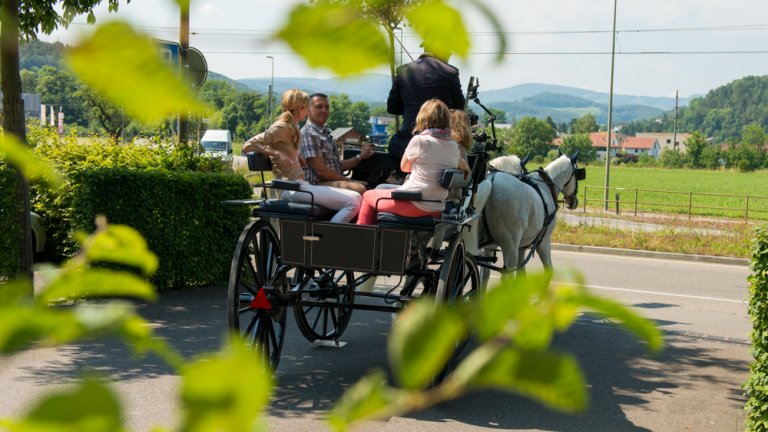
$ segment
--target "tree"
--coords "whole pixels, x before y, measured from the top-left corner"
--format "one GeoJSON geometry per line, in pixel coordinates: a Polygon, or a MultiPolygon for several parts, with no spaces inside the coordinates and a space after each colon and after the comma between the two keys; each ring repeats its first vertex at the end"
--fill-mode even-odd
{"type": "Polygon", "coordinates": [[[707,145],[706,139],[701,132],[695,130],[686,141],[686,152],[688,156],[690,168],[701,168],[703,165],[701,158],[703,152],[707,145]]]}
{"type": "Polygon", "coordinates": [[[123,131],[131,124],[132,119],[124,114],[122,109],[113,105],[93,90],[83,85],[75,94],[80,97],[90,109],[88,113],[88,117],[100,125],[100,126],[106,133],[114,143],[118,143],[123,137],[123,131]]]}
{"type": "Polygon", "coordinates": [[[370,111],[368,105],[364,102],[359,101],[353,103],[347,94],[329,95],[330,111],[326,126],[331,129],[342,127],[353,127],[355,130],[363,135],[369,134],[371,130],[370,119],[370,111]]]}
{"type": "Polygon", "coordinates": [[[588,162],[596,160],[596,150],[593,146],[588,134],[576,134],[563,137],[563,143],[560,148],[563,154],[573,154],[577,149],[579,152],[579,161],[588,162]]]}
{"type": "Polygon", "coordinates": [[[552,142],[557,137],[556,132],[546,121],[538,119],[534,117],[523,117],[516,125],[512,132],[512,153],[519,155],[525,155],[538,156],[542,157],[546,156],[552,142]]]}
{"type": "Polygon", "coordinates": [[[699,160],[700,165],[705,168],[712,169],[717,169],[721,167],[724,156],[718,145],[707,145],[702,151],[699,160]]]}
{"type": "Polygon", "coordinates": [[[661,152],[659,163],[662,167],[667,168],[682,168],[688,163],[686,155],[681,153],[678,149],[673,150],[671,149],[666,149],[661,152]]]}
{"type": "Polygon", "coordinates": [[[581,117],[571,121],[571,130],[573,134],[587,134],[599,131],[599,127],[593,114],[589,113],[581,117]]]}
{"type": "Polygon", "coordinates": [[[82,86],[74,75],[68,71],[50,66],[44,66],[37,71],[37,85],[34,90],[41,95],[41,102],[52,106],[56,109],[61,109],[65,114],[68,122],[75,123],[81,126],[87,126],[88,122],[86,116],[86,110],[85,105],[87,101],[83,99],[82,86]]]}
{"type": "MultiPolygon", "coordinates": [[[[76,16],[83,13],[88,13],[88,23],[95,23],[95,17],[91,10],[103,0],[3,0],[0,6],[0,74],[1,78],[0,89],[3,94],[3,130],[23,143],[26,143],[26,137],[21,85],[19,54],[19,41],[22,37],[34,40],[39,32],[49,34],[61,25],[66,25],[76,16]]],[[[29,217],[29,185],[26,179],[16,167],[10,166],[16,178],[16,202],[20,204],[17,212],[19,248],[19,273],[31,277],[32,252],[29,217]]],[[[110,12],[118,9],[118,0],[108,0],[110,12]]]]}
{"type": "Polygon", "coordinates": [[[745,126],[742,131],[742,138],[741,142],[744,144],[751,145],[757,147],[758,149],[762,149],[766,142],[766,134],[763,128],[758,123],[754,122],[745,126]]]}

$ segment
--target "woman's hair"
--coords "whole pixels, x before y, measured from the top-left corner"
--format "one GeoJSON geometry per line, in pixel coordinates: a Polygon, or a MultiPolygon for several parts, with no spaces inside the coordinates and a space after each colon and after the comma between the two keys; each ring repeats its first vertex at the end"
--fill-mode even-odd
{"type": "Polygon", "coordinates": [[[464,150],[469,151],[472,141],[471,128],[469,118],[464,110],[453,109],[451,112],[451,138],[461,146],[464,150]]]}
{"type": "Polygon", "coordinates": [[[431,99],[423,103],[418,113],[415,124],[414,135],[430,128],[450,128],[451,118],[450,111],[445,103],[437,99],[431,99]]]}
{"type": "Polygon", "coordinates": [[[281,104],[284,111],[280,115],[277,120],[283,122],[290,124],[294,130],[294,144],[298,146],[300,135],[300,131],[296,125],[294,117],[302,107],[308,106],[310,101],[309,95],[304,91],[297,89],[289,89],[284,92],[281,99],[281,104]]]}

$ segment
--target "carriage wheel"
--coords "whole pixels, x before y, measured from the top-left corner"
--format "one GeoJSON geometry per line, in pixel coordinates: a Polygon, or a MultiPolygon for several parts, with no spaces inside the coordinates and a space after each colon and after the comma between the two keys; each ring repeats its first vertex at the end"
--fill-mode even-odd
{"type": "MultiPolygon", "coordinates": [[[[463,241],[460,237],[456,237],[450,243],[445,255],[445,259],[441,268],[436,293],[436,302],[443,302],[453,306],[470,301],[476,296],[481,294],[483,289],[480,283],[478,267],[473,257],[466,253],[463,241]]],[[[445,367],[436,377],[432,384],[438,385],[459,362],[459,358],[469,341],[469,337],[457,342],[454,351],[445,367]]]]}
{"type": "Polygon", "coordinates": [[[284,267],[280,265],[280,248],[276,233],[271,225],[263,220],[257,220],[246,226],[239,238],[232,261],[228,289],[228,323],[231,330],[238,333],[244,341],[260,352],[265,362],[273,370],[277,367],[284,342],[286,322],[285,304],[283,297],[287,284],[287,280],[284,267]]]}
{"type": "Polygon", "coordinates": [[[297,269],[294,276],[294,283],[302,283],[307,277],[309,271],[311,280],[301,290],[299,303],[294,309],[295,318],[300,331],[308,341],[312,342],[316,340],[337,340],[342,335],[348,324],[352,315],[355,295],[354,290],[354,275],[352,271],[345,271],[329,269],[297,269]]]}

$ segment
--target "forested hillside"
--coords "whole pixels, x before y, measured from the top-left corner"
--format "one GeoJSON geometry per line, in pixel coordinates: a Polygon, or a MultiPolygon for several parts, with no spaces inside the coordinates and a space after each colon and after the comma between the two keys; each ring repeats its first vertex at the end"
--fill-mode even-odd
{"type": "MultiPolygon", "coordinates": [[[[744,128],[753,123],[761,126],[764,130],[768,130],[768,75],[746,77],[709,91],[704,97],[693,99],[688,106],[679,109],[677,132],[686,132],[701,131],[704,136],[713,138],[715,142],[721,143],[740,142],[744,128]]],[[[622,130],[625,134],[631,135],[638,131],[655,132],[672,132],[674,127],[674,111],[665,113],[661,118],[627,123],[622,130]]]]}

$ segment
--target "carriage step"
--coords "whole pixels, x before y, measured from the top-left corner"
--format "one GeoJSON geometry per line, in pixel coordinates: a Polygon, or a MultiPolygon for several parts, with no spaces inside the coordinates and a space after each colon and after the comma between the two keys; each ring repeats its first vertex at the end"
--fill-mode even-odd
{"type": "Polygon", "coordinates": [[[497,260],[497,256],[487,256],[489,257],[483,256],[474,256],[475,261],[478,263],[484,262],[491,263],[496,261],[497,260]]]}
{"type": "Polygon", "coordinates": [[[311,343],[312,344],[319,347],[336,348],[341,348],[347,345],[349,343],[344,341],[324,340],[316,340],[311,343]]]}

